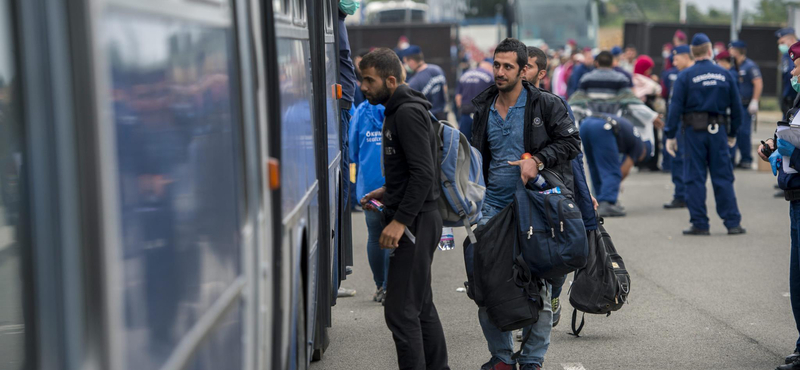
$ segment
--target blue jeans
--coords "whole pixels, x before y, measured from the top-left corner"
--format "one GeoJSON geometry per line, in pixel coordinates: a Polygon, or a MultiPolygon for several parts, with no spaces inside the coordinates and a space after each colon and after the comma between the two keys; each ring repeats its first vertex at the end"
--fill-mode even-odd
{"type": "Polygon", "coordinates": [[[685,142],[683,138],[684,135],[681,128],[677,132],[675,137],[678,143],[678,148],[676,152],[676,156],[674,157],[669,156],[668,154],[664,156],[664,162],[671,162],[671,176],[674,187],[674,192],[673,199],[682,201],[686,201],[686,196],[684,167],[684,152],[685,142]]]}
{"type": "MultiPolygon", "coordinates": [[[[790,278],[790,283],[791,305],[798,332],[800,332],[800,201],[790,202],[791,236],[790,278]]],[[[800,352],[800,338],[797,339],[796,346],[796,350],[800,352]]]]}
{"type": "Polygon", "coordinates": [[[379,243],[380,236],[383,230],[381,213],[373,211],[365,211],[364,212],[368,232],[367,245],[367,251],[369,264],[372,271],[373,277],[376,287],[385,289],[387,281],[389,268],[389,260],[390,250],[381,249],[379,243]]]}
{"type": "Polygon", "coordinates": [[[552,297],[553,299],[558,298],[560,297],[562,290],[564,284],[567,278],[567,274],[563,275],[563,276],[551,279],[550,282],[552,286],[552,297]]]}
{"type": "MultiPolygon", "coordinates": [[[[551,287],[549,283],[545,283],[540,292],[540,297],[544,303],[544,307],[539,313],[538,321],[531,327],[523,328],[523,336],[532,330],[529,339],[522,347],[522,353],[518,360],[519,364],[536,364],[541,367],[544,361],[544,357],[549,346],[552,326],[551,287]]],[[[491,323],[485,308],[479,308],[479,320],[488,345],[489,350],[493,357],[497,357],[507,364],[513,364],[514,362],[511,358],[514,352],[514,343],[511,331],[503,332],[491,323]]]]}
{"type": "MultiPolygon", "coordinates": [[[[539,312],[539,319],[532,327],[523,329],[523,335],[532,330],[530,337],[527,342],[523,344],[523,350],[521,356],[517,361],[521,364],[536,364],[541,366],[544,360],[544,356],[549,346],[552,327],[552,309],[551,302],[552,290],[549,283],[545,283],[539,295],[544,304],[544,308],[539,312]]],[[[504,332],[491,323],[486,312],[485,308],[479,308],[479,321],[491,355],[500,359],[507,364],[515,363],[511,358],[514,352],[514,344],[512,332],[504,332]]],[[[484,203],[482,210],[483,215],[478,225],[484,225],[502,210],[484,203]]]]}

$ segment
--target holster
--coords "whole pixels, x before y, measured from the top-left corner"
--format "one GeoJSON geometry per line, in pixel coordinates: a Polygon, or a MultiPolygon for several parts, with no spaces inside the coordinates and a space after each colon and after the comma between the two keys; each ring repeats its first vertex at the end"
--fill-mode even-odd
{"type": "Polygon", "coordinates": [[[726,132],[729,132],[729,122],[726,116],[722,115],[710,114],[707,112],[691,112],[683,115],[683,122],[685,127],[690,127],[695,131],[700,132],[709,130],[709,126],[718,125],[725,128],[726,132]]]}

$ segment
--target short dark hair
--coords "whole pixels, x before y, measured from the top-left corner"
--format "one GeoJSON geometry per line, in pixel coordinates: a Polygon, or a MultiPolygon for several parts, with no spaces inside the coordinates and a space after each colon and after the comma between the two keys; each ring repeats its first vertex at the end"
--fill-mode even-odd
{"type": "Polygon", "coordinates": [[[404,82],[402,64],[397,55],[393,50],[386,48],[379,48],[370,52],[363,57],[359,64],[359,69],[363,71],[369,68],[374,68],[380,77],[385,80],[392,76],[396,78],[398,82],[404,82]]]}
{"type": "Polygon", "coordinates": [[[496,48],[494,52],[495,57],[498,53],[511,52],[515,52],[517,55],[517,62],[521,71],[527,64],[527,60],[528,56],[526,45],[520,41],[516,39],[512,38],[505,38],[496,48]]]}
{"type": "Polygon", "coordinates": [[[417,54],[413,54],[405,56],[406,59],[412,60],[418,63],[422,63],[424,61],[424,57],[423,53],[419,53],[417,54]]]}
{"type": "Polygon", "coordinates": [[[536,58],[536,64],[539,70],[539,71],[546,70],[547,66],[548,58],[546,54],[539,48],[531,46],[527,46],[527,58],[536,58]]]}
{"type": "Polygon", "coordinates": [[[601,51],[595,58],[595,60],[599,68],[600,67],[605,68],[612,67],[614,58],[610,51],[601,51]]]}

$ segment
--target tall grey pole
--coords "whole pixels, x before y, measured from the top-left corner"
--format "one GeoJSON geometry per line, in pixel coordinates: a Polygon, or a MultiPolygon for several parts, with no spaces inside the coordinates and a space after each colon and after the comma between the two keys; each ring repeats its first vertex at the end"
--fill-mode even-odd
{"type": "Polygon", "coordinates": [[[686,19],[687,15],[686,14],[687,0],[680,0],[680,11],[679,20],[681,24],[686,24],[686,19]]]}
{"type": "Polygon", "coordinates": [[[731,34],[730,41],[738,41],[738,26],[740,7],[739,0],[733,0],[732,14],[731,25],[731,34]]]}

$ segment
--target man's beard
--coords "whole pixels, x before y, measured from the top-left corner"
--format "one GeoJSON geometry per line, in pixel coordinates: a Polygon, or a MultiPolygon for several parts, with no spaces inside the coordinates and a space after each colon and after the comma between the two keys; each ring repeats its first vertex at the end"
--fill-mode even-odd
{"type": "Polygon", "coordinates": [[[510,79],[506,79],[505,81],[506,83],[504,87],[500,87],[496,79],[496,84],[498,88],[498,90],[505,93],[508,92],[512,91],[520,81],[520,77],[519,74],[515,80],[510,79]]]}
{"type": "Polygon", "coordinates": [[[368,101],[372,105],[384,105],[388,101],[391,96],[391,93],[384,81],[382,88],[373,94],[366,96],[368,101]]]}

